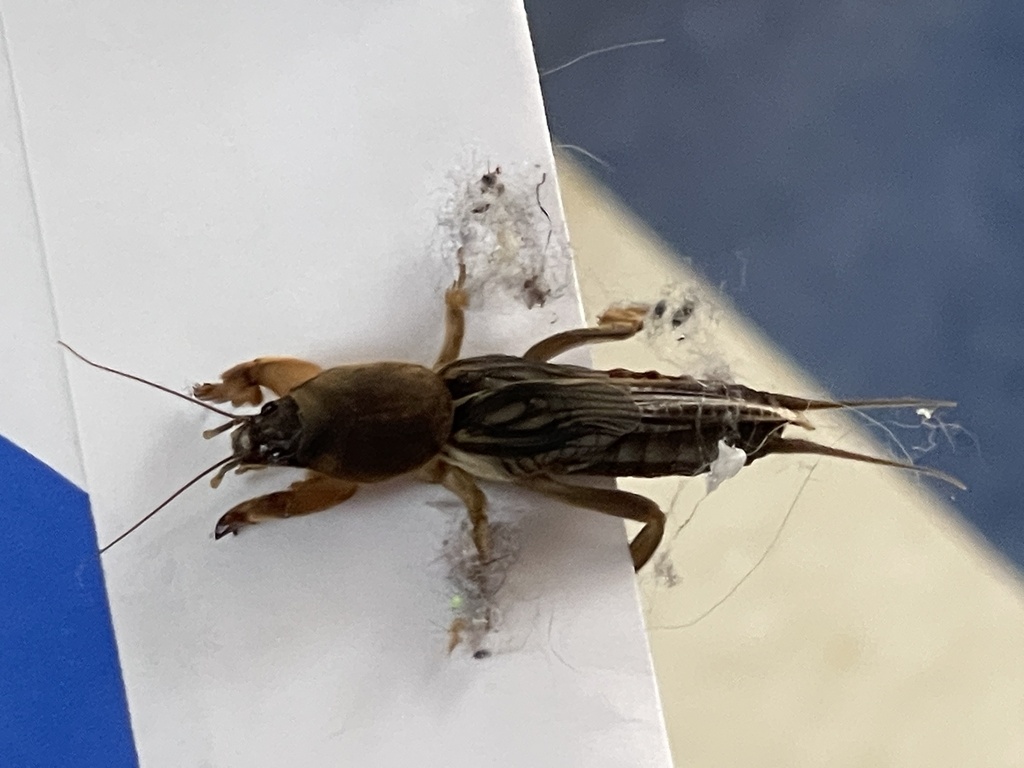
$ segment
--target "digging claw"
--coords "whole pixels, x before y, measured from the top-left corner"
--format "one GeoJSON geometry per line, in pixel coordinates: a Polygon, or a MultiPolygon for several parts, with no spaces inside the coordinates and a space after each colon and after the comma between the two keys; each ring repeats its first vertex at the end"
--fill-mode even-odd
{"type": "Polygon", "coordinates": [[[226,513],[219,519],[215,527],[215,539],[219,540],[228,534],[237,535],[240,529],[252,523],[245,514],[233,510],[226,513]]]}
{"type": "Polygon", "coordinates": [[[202,383],[193,385],[192,392],[193,396],[199,400],[210,401],[223,402],[224,400],[219,391],[218,385],[213,383],[202,383]]]}
{"type": "Polygon", "coordinates": [[[220,383],[208,383],[196,384],[193,388],[193,396],[200,400],[218,403],[230,402],[237,407],[245,405],[258,405],[262,400],[262,393],[259,386],[248,381],[239,376],[229,377],[225,373],[225,380],[220,383]]]}

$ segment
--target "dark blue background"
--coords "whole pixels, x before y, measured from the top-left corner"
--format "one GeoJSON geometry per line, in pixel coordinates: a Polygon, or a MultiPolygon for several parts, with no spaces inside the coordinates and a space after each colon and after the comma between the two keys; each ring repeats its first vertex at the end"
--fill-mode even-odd
{"type": "Polygon", "coordinates": [[[552,132],[559,141],[580,145],[610,163],[611,171],[590,162],[591,169],[659,233],[730,294],[734,302],[838,396],[861,397],[913,394],[957,399],[961,407],[947,416],[976,435],[977,448],[964,432],[923,459],[962,478],[971,488],[953,502],[990,540],[1020,566],[1024,564],[1024,407],[1024,9],[1017,0],[966,3],[751,0],[729,2],[526,0],[539,66],[548,69],[589,50],[632,40],[664,36],[668,42],[594,57],[542,79],[552,132]]]}
{"type": "Polygon", "coordinates": [[[132,768],[138,766],[87,495],[41,462],[0,435],[0,521],[4,527],[0,545],[0,766],[7,768],[132,768]]]}

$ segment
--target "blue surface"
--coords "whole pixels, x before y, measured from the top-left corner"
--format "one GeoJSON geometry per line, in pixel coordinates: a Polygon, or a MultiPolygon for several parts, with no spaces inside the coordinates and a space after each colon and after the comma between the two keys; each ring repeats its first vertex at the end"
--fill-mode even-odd
{"type": "MultiPolygon", "coordinates": [[[[1024,5],[1014,0],[975,3],[758,0],[728,2],[658,0],[646,3],[526,0],[539,64],[548,69],[588,50],[632,40],[664,36],[666,43],[596,56],[542,80],[553,136],[583,147],[610,163],[611,171],[590,162],[590,168],[661,235],[730,294],[734,301],[835,394],[850,397],[912,395],[958,399],[960,407],[946,416],[974,434],[957,431],[921,460],[961,477],[969,486],[953,503],[996,547],[1024,567],[1024,406],[1024,5]]],[[[920,433],[903,433],[912,443],[926,438],[920,433]]]]}
{"type": "Polygon", "coordinates": [[[0,558],[0,766],[7,768],[71,768],[118,768],[138,765],[133,743],[87,495],[64,478],[4,438],[0,437],[0,520],[4,521],[0,558]]]}

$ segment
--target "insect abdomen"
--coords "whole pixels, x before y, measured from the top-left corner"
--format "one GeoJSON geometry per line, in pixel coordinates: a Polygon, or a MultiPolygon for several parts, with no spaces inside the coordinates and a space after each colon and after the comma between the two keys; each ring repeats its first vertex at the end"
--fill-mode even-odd
{"type": "Polygon", "coordinates": [[[574,472],[571,468],[567,474],[583,473],[602,476],[623,477],[656,477],[676,475],[689,476],[699,474],[707,469],[717,456],[718,450],[716,443],[707,444],[694,438],[694,430],[681,430],[667,433],[639,433],[622,438],[603,452],[602,456],[585,468],[574,472]]]}

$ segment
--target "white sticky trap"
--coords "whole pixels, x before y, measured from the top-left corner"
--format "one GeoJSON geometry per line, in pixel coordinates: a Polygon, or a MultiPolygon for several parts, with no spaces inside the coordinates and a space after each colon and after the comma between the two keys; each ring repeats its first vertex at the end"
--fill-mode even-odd
{"type": "MultiPolygon", "coordinates": [[[[60,337],[99,362],[181,389],[258,355],[292,355],[328,365],[386,359],[432,364],[443,335],[442,285],[452,280],[451,263],[435,248],[452,168],[464,168],[467,154],[548,175],[541,192],[546,214],[528,221],[566,242],[545,121],[523,8],[512,0],[471,6],[452,0],[307,4],[272,2],[237,4],[3,0],[2,10],[38,219],[37,288],[60,337]]],[[[400,481],[362,489],[337,509],[302,518],[262,523],[218,542],[211,537],[217,517],[243,499],[286,488],[299,474],[271,469],[226,478],[217,491],[200,483],[102,558],[135,745],[145,766],[523,765],[656,766],[670,763],[621,521],[486,487],[496,509],[517,509],[518,552],[503,586],[505,642],[487,660],[447,653],[451,590],[441,567],[446,521],[429,503],[451,498],[439,487],[400,481]]],[[[227,437],[200,438],[222,419],[166,395],[66,359],[67,379],[46,391],[56,398],[68,386],[99,543],[108,543],[190,477],[229,452],[227,437]]],[[[521,353],[539,338],[582,322],[570,279],[557,291],[553,279],[543,305],[494,318],[482,309],[470,315],[466,349],[521,353]]],[[[75,453],[50,448],[59,429],[37,448],[42,458],[74,466],[75,453]]],[[[53,339],[34,339],[54,376],[63,375],[53,339]]],[[[464,178],[474,184],[489,170],[483,162],[464,178]]],[[[33,233],[31,203],[19,209],[33,233]]]]}

